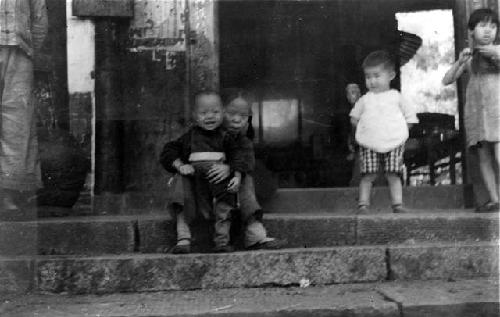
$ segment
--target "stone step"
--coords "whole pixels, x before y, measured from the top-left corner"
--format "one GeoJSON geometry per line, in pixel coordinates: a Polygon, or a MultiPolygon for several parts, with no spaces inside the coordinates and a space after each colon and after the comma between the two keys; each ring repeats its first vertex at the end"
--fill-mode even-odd
{"type": "MultiPolygon", "coordinates": [[[[459,209],[427,213],[417,210],[415,214],[377,214],[362,216],[339,216],[331,213],[305,214],[266,214],[264,220],[269,236],[285,239],[287,248],[368,245],[401,244],[412,244],[426,242],[460,242],[493,241],[499,238],[499,214],[477,214],[459,209]]],[[[137,252],[148,253],[159,253],[167,250],[175,244],[175,222],[167,215],[138,215],[134,216],[105,216],[62,218],[49,218],[28,222],[0,222],[0,255],[63,255],[67,254],[82,255],[116,254],[137,252]]],[[[193,252],[208,252],[211,248],[210,229],[212,225],[206,222],[200,222],[193,225],[193,252]]]]}
{"type": "MultiPolygon", "coordinates": [[[[356,209],[358,198],[358,188],[315,188],[279,189],[276,194],[267,201],[263,203],[263,209],[278,213],[280,212],[289,213],[302,213],[310,211],[324,210],[330,212],[341,212],[356,209]]],[[[462,185],[446,185],[444,186],[430,186],[408,187],[403,187],[403,200],[406,207],[418,209],[448,209],[470,207],[471,187],[462,185]]],[[[386,209],[390,207],[389,191],[387,187],[374,187],[372,193],[371,204],[373,209],[386,209]]]]}
{"type": "Polygon", "coordinates": [[[176,317],[180,316],[201,317],[231,316],[236,317],[299,317],[339,317],[343,316],[362,317],[499,317],[499,288],[498,279],[477,279],[475,280],[460,280],[452,282],[440,281],[396,282],[339,285],[299,288],[258,288],[186,291],[80,296],[43,295],[5,296],[0,307],[0,315],[12,317],[30,316],[47,317],[86,317],[90,316],[111,317],[176,317]]]}
{"type": "Polygon", "coordinates": [[[479,243],[451,243],[381,246],[364,246],[302,249],[287,249],[272,251],[256,251],[221,254],[194,254],[182,255],[160,254],[129,254],[88,257],[78,256],[68,256],[0,257],[0,292],[22,291],[31,288],[38,292],[88,294],[177,290],[295,286],[302,281],[307,281],[312,285],[320,285],[373,282],[391,280],[451,280],[461,278],[498,277],[498,245],[494,243],[477,242],[479,243]]]}
{"type": "MultiPolygon", "coordinates": [[[[336,213],[356,209],[359,190],[355,187],[345,188],[279,188],[275,194],[262,203],[264,209],[273,212],[283,212],[287,213],[306,212],[310,210],[316,211],[321,209],[336,213]]],[[[92,208],[80,204],[71,209],[62,208],[55,210],[50,207],[39,207],[39,216],[48,217],[62,215],[66,216],[93,215],[128,215],[136,213],[148,214],[166,210],[168,204],[166,200],[165,191],[159,192],[127,192],[123,194],[106,194],[94,196],[92,200],[92,208]]],[[[421,209],[446,209],[472,207],[472,187],[468,185],[442,185],[434,186],[403,187],[405,205],[410,208],[421,209]]],[[[390,205],[388,187],[374,187],[372,195],[372,208],[377,209],[387,209],[390,205]]]]}

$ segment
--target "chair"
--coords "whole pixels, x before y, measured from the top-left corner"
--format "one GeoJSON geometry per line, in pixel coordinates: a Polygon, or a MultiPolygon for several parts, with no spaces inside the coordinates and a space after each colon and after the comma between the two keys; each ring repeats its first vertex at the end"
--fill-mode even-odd
{"type": "Polygon", "coordinates": [[[459,131],[455,130],[455,118],[451,115],[436,113],[420,113],[416,115],[419,119],[419,123],[410,129],[410,138],[407,143],[404,160],[407,167],[407,177],[406,182],[409,186],[411,176],[423,174],[416,169],[425,166],[429,166],[429,176],[431,185],[436,185],[436,172],[438,168],[449,167],[450,179],[452,185],[456,183],[455,165],[461,160],[456,155],[461,152],[462,146],[462,142],[459,131]],[[437,164],[438,162],[449,156],[448,162],[437,164]]]}

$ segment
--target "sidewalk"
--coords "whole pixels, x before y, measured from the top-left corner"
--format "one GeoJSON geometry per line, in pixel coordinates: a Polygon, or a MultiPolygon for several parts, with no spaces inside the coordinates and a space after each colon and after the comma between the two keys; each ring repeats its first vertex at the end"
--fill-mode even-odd
{"type": "Polygon", "coordinates": [[[393,282],[371,284],[352,284],[321,287],[294,288],[260,288],[184,291],[145,293],[115,294],[103,296],[31,295],[15,296],[3,296],[0,308],[0,316],[5,317],[133,317],[208,316],[261,316],[272,317],[292,316],[405,317],[493,317],[500,316],[499,305],[499,287],[498,280],[477,279],[448,282],[440,281],[393,282]]]}

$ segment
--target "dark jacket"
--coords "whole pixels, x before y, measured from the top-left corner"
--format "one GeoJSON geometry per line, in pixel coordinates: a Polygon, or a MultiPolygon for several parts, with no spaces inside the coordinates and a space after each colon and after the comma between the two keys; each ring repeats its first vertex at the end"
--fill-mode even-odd
{"type": "Polygon", "coordinates": [[[162,150],[160,157],[160,162],[167,171],[175,174],[178,171],[173,167],[173,163],[176,159],[180,159],[183,163],[188,164],[189,155],[194,152],[224,152],[227,159],[226,164],[230,165],[231,171],[238,171],[245,174],[253,170],[255,163],[253,144],[248,138],[240,134],[234,133],[230,133],[222,128],[211,131],[207,131],[196,126],[176,140],[167,143],[162,150]]]}

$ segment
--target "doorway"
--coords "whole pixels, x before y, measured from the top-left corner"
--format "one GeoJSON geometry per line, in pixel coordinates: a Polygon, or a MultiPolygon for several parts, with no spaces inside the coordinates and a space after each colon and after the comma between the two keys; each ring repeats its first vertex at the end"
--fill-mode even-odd
{"type": "MultiPolygon", "coordinates": [[[[364,86],[363,74],[360,65],[364,56],[371,51],[378,49],[392,50],[398,47],[400,38],[396,13],[406,11],[408,7],[422,7],[422,1],[413,0],[405,1],[396,0],[372,1],[353,0],[349,1],[219,1],[220,71],[221,88],[243,88],[253,96],[253,117],[252,122],[255,132],[256,158],[277,175],[280,187],[348,187],[352,176],[353,161],[348,160],[349,151],[347,141],[350,130],[349,115],[350,109],[345,96],[345,88],[348,83],[354,82],[364,86]]],[[[423,9],[452,8],[451,0],[425,1],[423,9]]],[[[400,87],[397,79],[394,86],[400,87]]]]}

